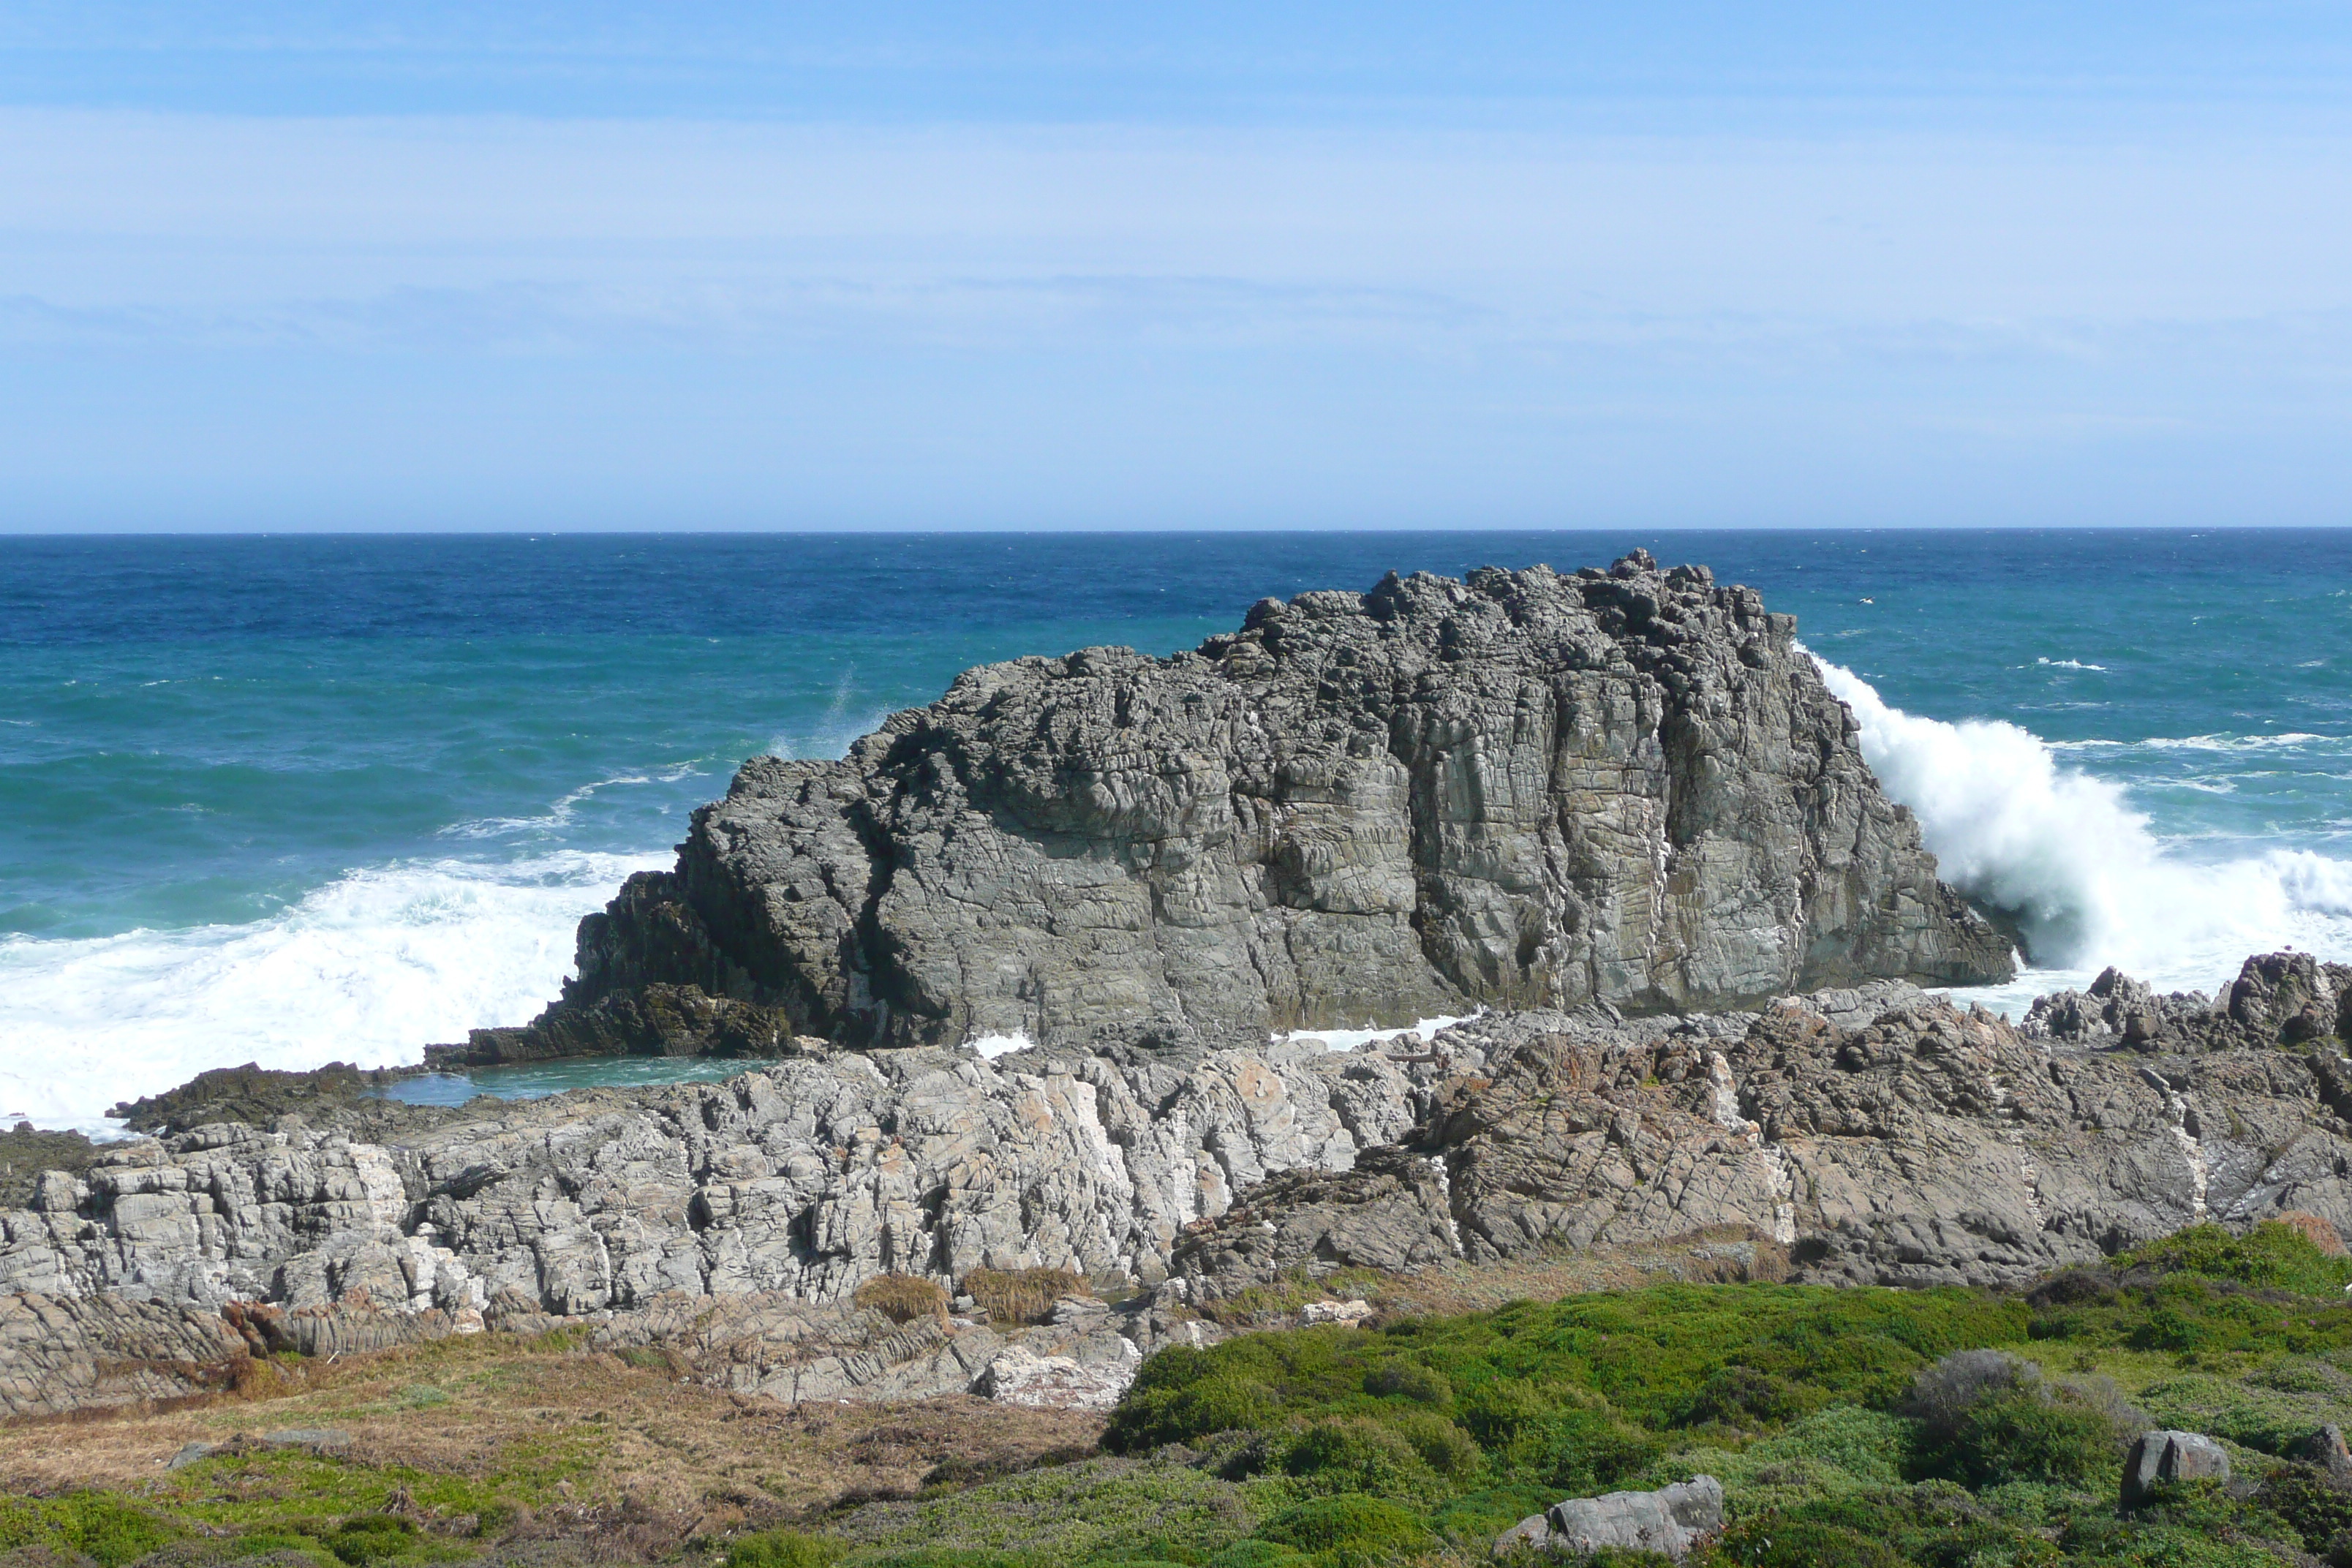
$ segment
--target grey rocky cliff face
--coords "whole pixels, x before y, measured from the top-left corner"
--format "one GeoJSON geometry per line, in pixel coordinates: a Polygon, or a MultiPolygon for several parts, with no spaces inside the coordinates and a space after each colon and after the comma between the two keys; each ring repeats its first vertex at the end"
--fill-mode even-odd
{"type": "Polygon", "coordinates": [[[577,1051],[710,1049],[758,1054],[804,1034],[851,1045],[950,1044],[996,1033],[1047,1043],[1247,1047],[1286,1029],[1402,1023],[1488,1006],[1710,1009],[1877,977],[1964,984],[2010,977],[2008,943],[1938,880],[1910,816],[1884,796],[1859,753],[1851,718],[1756,593],[1634,553],[1608,572],[1477,571],[1465,583],[1424,575],[1258,605],[1241,631],[1163,660],[1113,647],[973,668],[932,706],[897,714],[839,763],[754,760],[695,822],[674,872],[639,876],[581,931],[578,980],[534,1027],[481,1032],[442,1059],[505,1059],[577,1051]]]}
{"type": "Polygon", "coordinates": [[[1037,1047],[987,1060],[960,1050],[808,1053],[716,1085],[587,1092],[414,1119],[340,1113],[205,1126],[115,1148],[81,1173],[45,1176],[30,1208],[1,1214],[0,1394],[19,1412],[100,1399],[94,1363],[206,1335],[221,1310],[279,1311],[268,1342],[344,1349],[560,1316],[690,1344],[707,1377],[791,1398],[1001,1388],[1009,1396],[1098,1398],[1159,1343],[1215,1332],[1187,1310],[1286,1268],[1479,1263],[1549,1244],[1580,1247],[1744,1232],[1801,1279],[1912,1285],[2020,1282],[2210,1218],[2233,1226],[2303,1210],[2352,1231],[2352,1064],[2327,1047],[2147,1054],[2033,1039],[1995,1018],[1885,981],[1729,1014],[1631,1019],[1601,1008],[1486,1015],[1440,1033],[1433,1045],[1331,1052],[1307,1043],[1173,1058],[1037,1047]],[[958,1278],[977,1267],[1063,1267],[1136,1291],[1126,1309],[1012,1338],[944,1324],[889,1325],[851,1304],[858,1285],[887,1271],[958,1278]]]}

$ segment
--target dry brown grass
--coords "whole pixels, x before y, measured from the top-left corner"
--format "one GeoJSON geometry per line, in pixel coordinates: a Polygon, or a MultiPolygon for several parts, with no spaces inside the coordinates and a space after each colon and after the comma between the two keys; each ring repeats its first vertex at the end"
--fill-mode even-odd
{"type": "Polygon", "coordinates": [[[856,1305],[874,1310],[901,1325],[924,1317],[945,1318],[949,1302],[947,1293],[937,1281],[927,1277],[892,1274],[871,1279],[858,1287],[854,1295],[856,1305]]]}
{"type": "Polygon", "coordinates": [[[1044,1268],[1005,1270],[982,1268],[971,1271],[961,1280],[961,1289],[977,1301],[993,1321],[1008,1324],[1040,1323],[1049,1319],[1055,1302],[1063,1297],[1092,1295],[1085,1278],[1068,1269],[1044,1268]]]}
{"type": "Polygon", "coordinates": [[[788,1406],[685,1381],[656,1357],[643,1364],[578,1348],[574,1337],[484,1334],[299,1364],[193,1408],[92,1415],[73,1422],[0,1423],[0,1491],[43,1494],[88,1486],[141,1492],[165,1475],[164,1463],[184,1445],[291,1427],[331,1426],[351,1434],[350,1464],[411,1467],[433,1474],[478,1476],[501,1468],[508,1454],[558,1445],[593,1459],[532,1533],[606,1531],[627,1521],[676,1536],[803,1517],[845,1499],[911,1493],[929,1480],[1006,1472],[1091,1450],[1103,1424],[1094,1414],[1013,1408],[963,1394],[912,1403],[788,1406]]]}
{"type": "Polygon", "coordinates": [[[1631,1289],[1675,1279],[1696,1283],[1783,1280],[1789,1272],[1787,1249],[1743,1227],[1721,1226],[1656,1242],[1582,1249],[1539,1248],[1505,1261],[1477,1264],[1453,1262],[1389,1278],[1369,1299],[1388,1314],[1445,1315],[1492,1310],[1512,1300],[1550,1301],[1586,1291],[1631,1289]],[[1745,1250],[1753,1262],[1739,1259],[1745,1250]]]}

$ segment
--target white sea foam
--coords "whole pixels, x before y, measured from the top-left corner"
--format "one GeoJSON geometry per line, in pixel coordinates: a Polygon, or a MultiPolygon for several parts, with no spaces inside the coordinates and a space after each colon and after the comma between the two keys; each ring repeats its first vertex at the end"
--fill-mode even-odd
{"type": "Polygon", "coordinates": [[[2105,672],[2105,667],[2095,664],[2086,663],[2070,658],[2054,660],[2044,657],[2035,659],[2038,666],[2083,671],[2105,672]]]}
{"type": "MultiPolygon", "coordinates": [[[[2008,1006],[2055,984],[2078,984],[2113,963],[2165,989],[2211,989],[2231,977],[2244,955],[2289,944],[2331,957],[2352,958],[2352,865],[2307,850],[2279,849],[2227,861],[2194,861],[2153,832],[2122,785],[2063,764],[2055,748],[2015,724],[1996,721],[1940,721],[1891,708],[1860,676],[1815,657],[1827,684],[1856,714],[1863,752],[1891,796],[1912,808],[1946,880],[1981,901],[2015,913],[2039,970],[2018,985],[1977,994],[2008,1006]]],[[[2255,745],[2310,742],[2317,736],[2253,737],[2255,745]]]]}
{"type": "Polygon", "coordinates": [[[13,939],[0,943],[0,1117],[100,1131],[105,1110],[118,1100],[174,1086],[205,1068],[252,1061],[269,1068],[309,1068],[337,1058],[369,1067],[417,1061],[425,1044],[462,1039],[470,1027],[525,1022],[555,995],[572,963],[574,926],[633,871],[665,867],[669,858],[566,851],[504,864],[451,859],[399,863],[344,876],[274,917],[254,922],[73,941],[13,939]]]}
{"type": "Polygon", "coordinates": [[[1034,1043],[1024,1031],[1011,1034],[995,1034],[979,1037],[964,1042],[964,1048],[971,1049],[984,1059],[992,1059],[1018,1051],[1033,1048],[1034,1043]]]}
{"type": "Polygon", "coordinates": [[[658,784],[668,784],[705,775],[709,768],[705,763],[686,762],[654,772],[619,774],[576,787],[553,800],[546,812],[536,816],[469,819],[441,829],[438,837],[466,839],[511,838],[520,835],[558,833],[572,826],[577,808],[605,790],[658,784]]]}
{"type": "Polygon", "coordinates": [[[1421,1044],[1428,1043],[1443,1029],[1465,1021],[1475,1016],[1426,1017],[1409,1026],[1381,1028],[1297,1030],[1273,1037],[1276,1043],[1321,1042],[1331,1052],[1356,1051],[1411,1036],[1421,1044]]]}

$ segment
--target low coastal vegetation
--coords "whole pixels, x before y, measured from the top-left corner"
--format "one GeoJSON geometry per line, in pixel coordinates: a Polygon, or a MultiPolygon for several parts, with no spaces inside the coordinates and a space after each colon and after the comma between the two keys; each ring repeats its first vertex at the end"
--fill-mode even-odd
{"type": "MultiPolygon", "coordinates": [[[[20,1565],[177,1568],[260,1559],[280,1566],[681,1560],[735,1568],[1059,1568],[1065,1564],[1319,1568],[1488,1562],[1497,1534],[1560,1499],[1713,1475],[1725,1489],[1728,1528],[1692,1559],[1703,1567],[2352,1564],[2352,1492],[2294,1455],[2316,1429],[2352,1423],[2352,1262],[2319,1244],[2328,1234],[2273,1222],[2241,1237],[2207,1226],[2019,1292],[1666,1283],[1440,1316],[1386,1310],[1374,1326],[1281,1329],[1158,1354],[1109,1418],[959,1401],[786,1410],[679,1382],[657,1353],[594,1354],[568,1334],[446,1341],[286,1375],[279,1393],[0,1432],[16,1495],[0,1500],[0,1550],[20,1565]],[[2126,1511],[2116,1489],[2127,1444],[2152,1426],[2208,1433],[2230,1452],[2234,1479],[2165,1489],[2126,1511]],[[278,1416],[331,1431],[305,1442],[236,1438],[278,1416]],[[166,1434],[205,1433],[213,1449],[153,1451],[166,1434]]],[[[1016,1294],[964,1286],[993,1316],[1032,1316],[1065,1281],[1038,1279],[1016,1294]]],[[[896,1286],[909,1314],[940,1310],[896,1286]]]]}

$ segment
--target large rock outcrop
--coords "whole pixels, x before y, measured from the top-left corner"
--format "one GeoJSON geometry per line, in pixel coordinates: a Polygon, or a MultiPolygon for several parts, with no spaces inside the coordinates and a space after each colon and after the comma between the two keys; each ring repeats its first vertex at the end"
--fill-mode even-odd
{"type": "Polygon", "coordinates": [[[1641,1012],[1751,1005],[1774,995],[1881,978],[1969,984],[2010,976],[2008,943],[1938,879],[1911,816],[1882,794],[1857,749],[1853,721],[1793,642],[1794,621],[1695,566],[1662,571],[1639,551],[1607,572],[1479,571],[1465,581],[1392,574],[1368,594],[1321,592],[1257,605],[1240,631],[1162,660],[1110,647],[972,668],[930,707],[898,713],[837,763],[754,759],[695,821],[674,872],[639,876],[581,931],[578,979],[534,1027],[481,1032],[443,1060],[510,1059],[573,1051],[714,1049],[759,1053],[803,1034],[853,1045],[935,1044],[1016,1033],[1040,1042],[1250,1047],[1284,1029],[1403,1023],[1489,1006],[1573,1008],[1593,1001],[1641,1012]]]}

